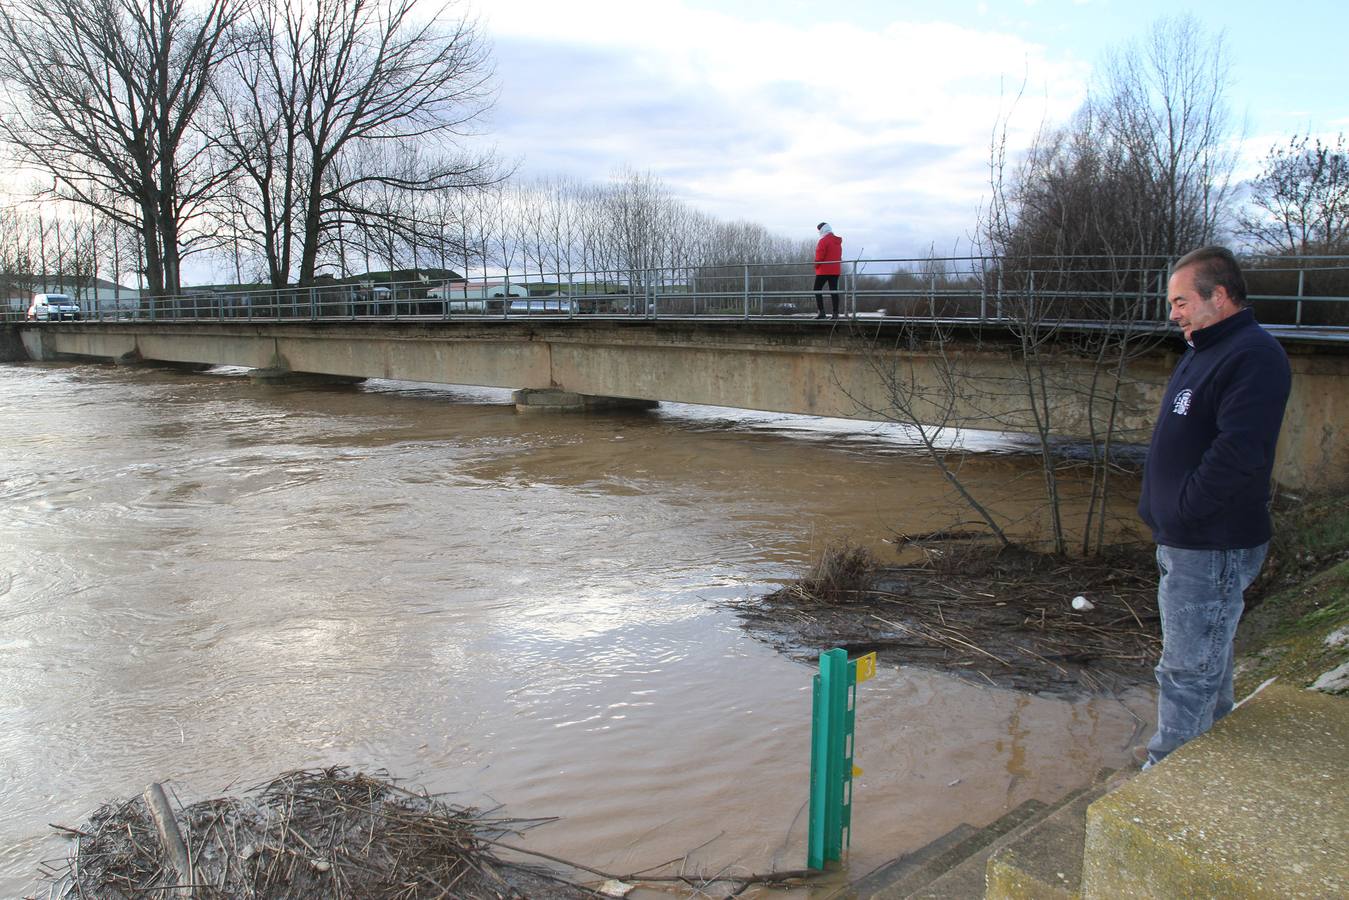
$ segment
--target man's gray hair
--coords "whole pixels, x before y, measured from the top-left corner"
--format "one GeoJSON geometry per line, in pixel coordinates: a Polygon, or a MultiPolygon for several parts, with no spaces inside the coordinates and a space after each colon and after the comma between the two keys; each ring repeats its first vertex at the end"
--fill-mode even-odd
{"type": "Polygon", "coordinates": [[[1193,267],[1195,271],[1195,290],[1205,300],[1210,300],[1216,286],[1222,286],[1238,307],[1247,305],[1247,291],[1245,279],[1239,264],[1230,250],[1224,247],[1215,245],[1200,248],[1183,255],[1172,268],[1173,274],[1186,268],[1193,267]]]}

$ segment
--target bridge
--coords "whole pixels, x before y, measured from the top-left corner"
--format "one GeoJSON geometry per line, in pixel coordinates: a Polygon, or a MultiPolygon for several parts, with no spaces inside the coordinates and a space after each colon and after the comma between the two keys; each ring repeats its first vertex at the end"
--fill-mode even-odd
{"type": "MultiPolygon", "coordinates": [[[[1146,442],[1166,379],[1183,347],[1175,335],[1162,338],[1156,325],[1141,324],[1126,365],[1118,371],[1083,350],[1082,339],[1102,327],[1100,323],[1061,324],[1037,347],[1035,369],[1025,366],[1025,332],[996,321],[914,321],[853,315],[834,322],[797,317],[575,315],[573,309],[541,315],[296,317],[242,318],[222,316],[109,318],[94,321],[33,323],[15,326],[30,357],[245,366],[270,379],[300,373],[354,379],[376,378],[514,388],[519,409],[576,409],[628,402],[669,401],[801,414],[1034,434],[1042,427],[1056,438],[1099,441],[1113,423],[1113,442],[1146,442]]],[[[1349,341],[1341,328],[1275,330],[1290,354],[1294,387],[1281,438],[1275,476],[1288,489],[1316,488],[1349,483],[1349,341]]]]}

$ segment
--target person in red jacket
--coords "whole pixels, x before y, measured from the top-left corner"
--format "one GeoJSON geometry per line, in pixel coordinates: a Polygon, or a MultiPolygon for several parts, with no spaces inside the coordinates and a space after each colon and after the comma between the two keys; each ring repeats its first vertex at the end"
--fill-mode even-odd
{"type": "Polygon", "coordinates": [[[818,311],[817,319],[825,318],[822,288],[828,286],[832,302],[833,318],[837,320],[839,312],[839,302],[838,283],[841,272],[842,246],[842,239],[834,234],[830,225],[826,222],[822,222],[816,227],[820,235],[815,254],[815,276],[813,289],[818,311]]]}

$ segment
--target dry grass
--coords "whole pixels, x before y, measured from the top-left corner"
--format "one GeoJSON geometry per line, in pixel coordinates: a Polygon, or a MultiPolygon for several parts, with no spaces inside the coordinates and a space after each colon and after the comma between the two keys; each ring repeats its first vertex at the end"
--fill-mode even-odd
{"type": "Polygon", "coordinates": [[[879,565],[873,555],[864,547],[845,544],[836,544],[827,548],[809,572],[794,588],[815,602],[828,605],[837,605],[853,603],[864,597],[874,586],[879,565]]]}

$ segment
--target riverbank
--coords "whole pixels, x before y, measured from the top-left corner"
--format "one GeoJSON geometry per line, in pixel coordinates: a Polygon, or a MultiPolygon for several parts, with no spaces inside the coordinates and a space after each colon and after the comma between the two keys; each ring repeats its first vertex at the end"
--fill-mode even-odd
{"type": "Polygon", "coordinates": [[[1349,493],[1337,493],[1311,498],[1285,498],[1276,508],[1276,528],[1266,569],[1252,594],[1237,636],[1236,694],[1241,697],[1272,678],[1297,687],[1315,687],[1328,693],[1344,695],[1349,691],[1349,493]]]}
{"type": "MultiPolygon", "coordinates": [[[[836,646],[854,655],[875,651],[882,662],[929,668],[1032,694],[1114,694],[1130,686],[1150,684],[1161,646],[1155,570],[1151,545],[1127,545],[1090,560],[1056,557],[1017,547],[1002,548],[965,542],[929,548],[922,564],[886,566],[856,547],[834,546],[798,581],[764,597],[736,604],[744,628],[791,657],[807,661],[836,646]]],[[[1339,694],[1349,688],[1349,494],[1340,493],[1311,498],[1284,496],[1275,509],[1275,535],[1264,571],[1250,591],[1237,640],[1239,696],[1271,678],[1339,694]]]]}

